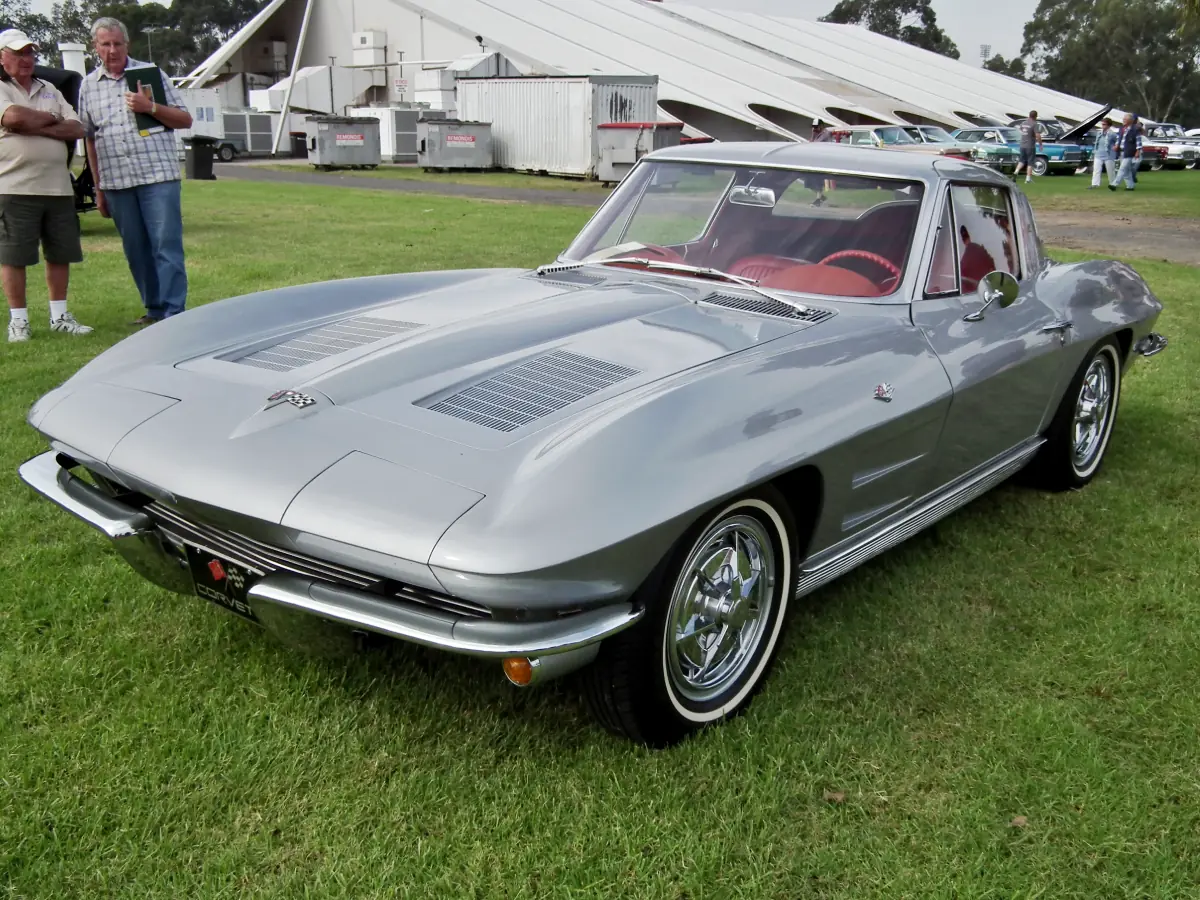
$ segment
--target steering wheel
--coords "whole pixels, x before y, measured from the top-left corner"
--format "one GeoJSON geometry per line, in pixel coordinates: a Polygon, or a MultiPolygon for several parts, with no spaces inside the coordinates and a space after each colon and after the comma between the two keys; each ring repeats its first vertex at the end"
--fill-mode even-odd
{"type": "Polygon", "coordinates": [[[892,276],[898,280],[901,274],[900,270],[894,263],[878,254],[869,251],[854,249],[847,249],[833,253],[819,261],[818,265],[824,265],[838,259],[847,258],[853,258],[862,259],[876,264],[886,269],[892,276]]]}

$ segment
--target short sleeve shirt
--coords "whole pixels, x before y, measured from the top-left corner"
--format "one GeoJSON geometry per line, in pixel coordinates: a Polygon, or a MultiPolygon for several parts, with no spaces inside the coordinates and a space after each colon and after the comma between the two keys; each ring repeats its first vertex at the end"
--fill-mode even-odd
{"type": "MultiPolygon", "coordinates": [[[[84,78],[80,91],[79,116],[89,137],[94,138],[99,171],[98,188],[102,190],[118,190],[181,179],[178,145],[175,132],[168,130],[144,136],[138,133],[135,115],[125,104],[127,88],[124,74],[113,77],[102,64],[84,78]]],[[[168,73],[164,71],[163,76],[167,105],[182,109],[186,107],[179,92],[171,83],[168,73]]],[[[149,65],[129,57],[126,69],[149,65]]]]}
{"type": "Polygon", "coordinates": [[[1020,149],[1031,150],[1035,149],[1038,134],[1037,129],[1037,124],[1032,120],[1027,118],[1021,122],[1019,126],[1020,134],[1020,149]]]}
{"type": "MultiPolygon", "coordinates": [[[[72,196],[73,192],[68,165],[69,142],[55,138],[18,134],[0,125],[0,195],[72,196]]],[[[34,77],[29,94],[14,80],[0,80],[0,123],[11,106],[20,106],[57,114],[65,120],[79,120],[75,112],[57,88],[34,77]]]]}

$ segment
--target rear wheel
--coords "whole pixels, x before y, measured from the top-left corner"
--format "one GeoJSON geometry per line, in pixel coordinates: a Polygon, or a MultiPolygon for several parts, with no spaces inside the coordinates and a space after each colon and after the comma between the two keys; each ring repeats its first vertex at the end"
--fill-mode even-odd
{"type": "Polygon", "coordinates": [[[672,745],[703,728],[733,718],[745,710],[767,676],[795,586],[795,526],[784,499],[776,490],[767,487],[726,503],[700,521],[679,542],[639,592],[648,612],[639,624],[604,643],[596,662],[583,673],[588,703],[599,722],[610,731],[654,748],[672,745]]]}
{"type": "Polygon", "coordinates": [[[1082,488],[1093,479],[1101,467],[1116,421],[1121,391],[1122,366],[1119,348],[1114,340],[1108,339],[1095,347],[1087,356],[1069,385],[1046,435],[1047,440],[1035,458],[1030,473],[1037,486],[1056,491],[1082,488]]]}

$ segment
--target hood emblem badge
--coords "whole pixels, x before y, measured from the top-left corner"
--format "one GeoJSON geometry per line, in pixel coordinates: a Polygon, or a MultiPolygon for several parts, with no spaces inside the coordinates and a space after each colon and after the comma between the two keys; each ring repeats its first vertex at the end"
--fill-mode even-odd
{"type": "Polygon", "coordinates": [[[274,405],[281,401],[285,401],[298,408],[303,408],[317,403],[316,399],[306,394],[290,389],[283,389],[275,392],[267,398],[269,406],[274,405]]]}
{"type": "Polygon", "coordinates": [[[876,386],[874,393],[874,399],[885,402],[891,402],[893,394],[893,388],[891,384],[885,382],[876,386]]]}

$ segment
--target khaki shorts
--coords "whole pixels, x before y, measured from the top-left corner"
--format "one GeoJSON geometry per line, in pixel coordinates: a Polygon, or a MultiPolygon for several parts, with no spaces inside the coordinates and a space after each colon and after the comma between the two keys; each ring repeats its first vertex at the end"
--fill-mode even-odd
{"type": "Polygon", "coordinates": [[[0,194],[0,264],[23,267],[36,265],[39,261],[39,244],[43,247],[46,261],[55,264],[80,263],[83,259],[80,236],[80,225],[73,196],[57,196],[0,194]]]}

